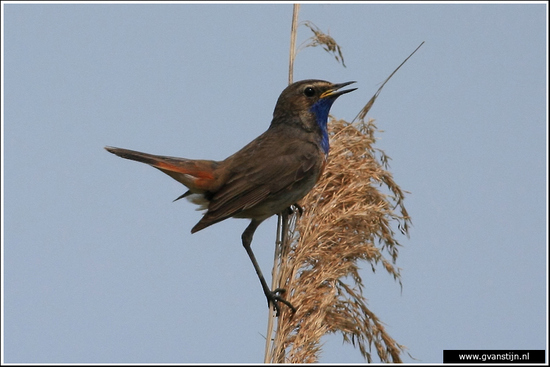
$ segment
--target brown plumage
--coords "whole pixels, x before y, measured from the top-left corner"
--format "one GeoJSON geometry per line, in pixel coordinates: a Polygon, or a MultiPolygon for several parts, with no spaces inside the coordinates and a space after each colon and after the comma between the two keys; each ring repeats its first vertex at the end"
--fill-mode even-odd
{"type": "Polygon", "coordinates": [[[328,153],[328,137],[326,129],[328,113],[332,104],[337,97],[354,89],[337,92],[337,90],[354,82],[335,84],[320,80],[304,80],[288,86],[281,94],[276,105],[272,122],[268,130],[233,155],[222,161],[198,160],[154,155],[120,148],[106,147],[108,151],[124,158],[146,163],[162,171],[187,187],[188,191],[177,199],[185,197],[207,210],[203,217],[192,229],[193,233],[230,217],[252,219],[242,236],[243,244],[254,265],[269,303],[279,312],[278,302],[282,302],[295,309],[279,295],[283,290],[270,291],[261,272],[250,246],[254,232],[258,225],[267,218],[284,210],[304,197],[313,187],[322,173],[328,153]]]}

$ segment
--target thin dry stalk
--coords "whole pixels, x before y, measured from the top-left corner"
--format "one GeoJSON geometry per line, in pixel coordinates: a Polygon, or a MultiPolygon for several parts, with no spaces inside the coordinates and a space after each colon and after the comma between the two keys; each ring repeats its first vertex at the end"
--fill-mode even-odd
{"type": "Polygon", "coordinates": [[[298,308],[295,315],[285,309],[278,321],[278,327],[273,346],[271,361],[281,363],[302,363],[317,362],[321,351],[321,336],[330,333],[341,332],[345,341],[357,346],[367,361],[372,362],[371,350],[373,345],[382,362],[400,362],[403,348],[386,331],[382,323],[369,308],[362,293],[363,287],[358,264],[360,260],[368,261],[374,271],[380,265],[397,280],[400,280],[399,268],[395,266],[399,244],[391,224],[397,222],[402,231],[407,233],[410,219],[403,204],[404,194],[385,167],[387,157],[373,147],[375,127],[373,121],[351,124],[342,120],[332,120],[330,124],[331,144],[331,153],[322,179],[303,201],[305,211],[298,221],[290,221],[295,224],[288,253],[282,255],[286,265],[280,271],[279,284],[291,292],[286,295],[288,300],[298,308]]]}
{"type": "Polygon", "coordinates": [[[407,62],[409,58],[413,56],[416,51],[425,43],[424,41],[396,68],[392,73],[391,73],[381,85],[377,91],[358,114],[352,121],[353,122],[358,119],[360,120],[364,120],[370,110],[376,99],[382,90],[385,85],[400,68],[407,62]]]}
{"type": "Polygon", "coordinates": [[[300,4],[293,4],[293,16],[291,26],[290,50],[289,55],[289,78],[288,83],[289,85],[293,83],[293,75],[294,63],[297,51],[296,50],[296,43],[298,23],[298,17],[300,6],[300,4]]]}
{"type": "MultiPolygon", "coordinates": [[[[275,289],[280,288],[279,284],[280,276],[280,271],[284,266],[282,262],[285,258],[282,253],[286,254],[290,245],[289,236],[289,215],[285,213],[278,214],[277,237],[274,256],[274,262],[272,270],[272,282],[271,289],[275,289]]],[[[300,8],[300,4],[293,4],[293,15],[291,27],[290,47],[289,58],[289,76],[288,85],[292,84],[293,80],[293,67],[296,54],[296,43],[298,23],[298,16],[300,8]]],[[[266,340],[264,358],[264,363],[268,363],[273,360],[273,346],[272,348],[274,330],[274,326],[276,322],[276,315],[274,309],[270,307],[268,314],[268,319],[266,335],[266,340]]]]}

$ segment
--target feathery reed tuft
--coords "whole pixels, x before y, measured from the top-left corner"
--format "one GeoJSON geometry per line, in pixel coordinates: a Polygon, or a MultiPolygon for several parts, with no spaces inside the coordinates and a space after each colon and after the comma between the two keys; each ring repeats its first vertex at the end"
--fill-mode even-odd
{"type": "Polygon", "coordinates": [[[380,265],[400,283],[399,269],[395,265],[399,245],[391,225],[396,222],[401,232],[408,234],[410,219],[403,204],[404,194],[387,170],[388,157],[380,150],[374,148],[376,126],[373,120],[352,124],[345,121],[332,119],[329,125],[331,151],[323,177],[310,193],[303,199],[304,211],[298,222],[294,214],[290,219],[290,235],[282,249],[280,259],[284,262],[277,279],[279,286],[291,292],[284,297],[298,308],[296,314],[285,308],[278,320],[277,328],[269,354],[271,363],[302,363],[317,362],[321,351],[321,337],[328,333],[342,333],[344,341],[356,345],[367,361],[372,362],[371,352],[373,344],[381,362],[401,362],[400,354],[404,349],[386,331],[382,323],[369,308],[362,293],[364,287],[359,271],[359,261],[364,260],[370,264],[373,271],[380,265]]]}

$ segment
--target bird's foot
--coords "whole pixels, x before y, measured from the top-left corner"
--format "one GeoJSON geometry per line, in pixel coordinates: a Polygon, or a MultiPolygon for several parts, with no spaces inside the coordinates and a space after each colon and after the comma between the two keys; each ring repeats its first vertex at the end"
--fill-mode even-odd
{"type": "Polygon", "coordinates": [[[280,313],[280,307],[279,302],[283,303],[284,304],[291,309],[294,314],[296,312],[296,308],[289,302],[280,296],[286,292],[286,290],[281,288],[278,288],[273,291],[269,291],[266,295],[268,301],[268,305],[272,305],[274,309],[276,312],[276,316],[279,317],[280,313]]]}
{"type": "Polygon", "coordinates": [[[295,214],[293,213],[298,212],[300,217],[302,216],[304,210],[303,209],[298,203],[294,203],[296,204],[293,204],[287,208],[289,216],[291,214],[295,214]]]}

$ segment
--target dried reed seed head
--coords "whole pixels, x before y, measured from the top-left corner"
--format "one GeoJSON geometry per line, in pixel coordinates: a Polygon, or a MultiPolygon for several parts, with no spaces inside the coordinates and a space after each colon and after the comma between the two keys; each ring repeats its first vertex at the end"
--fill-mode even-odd
{"type": "Polygon", "coordinates": [[[333,54],[336,60],[342,64],[342,66],[346,67],[341,49],[341,48],[335,40],[335,39],[328,34],[323,33],[316,25],[309,21],[304,21],[302,24],[309,28],[312,31],[314,35],[304,42],[298,49],[298,51],[305,48],[310,47],[315,47],[320,46],[327,52],[333,54]]]}
{"type": "Polygon", "coordinates": [[[371,346],[375,346],[379,358],[383,361],[399,362],[403,348],[390,337],[374,313],[367,306],[362,294],[363,285],[359,270],[359,260],[366,260],[374,271],[379,263],[398,281],[400,277],[399,270],[393,264],[397,257],[399,243],[395,240],[391,222],[398,221],[406,229],[410,220],[403,206],[403,194],[384,167],[384,162],[373,147],[375,126],[372,121],[352,125],[342,120],[333,120],[329,123],[331,138],[331,152],[325,173],[318,184],[303,200],[305,211],[289,237],[293,243],[286,250],[285,266],[281,271],[279,284],[289,290],[288,300],[299,307],[295,315],[284,311],[279,319],[272,360],[282,362],[315,362],[319,358],[321,337],[326,334],[340,332],[346,341],[358,346],[363,356],[371,362],[371,346]],[[396,207],[400,208],[401,214],[393,212],[396,207]],[[385,258],[384,253],[389,253],[391,260],[385,258]],[[383,193],[381,187],[388,191],[383,193]]]}

